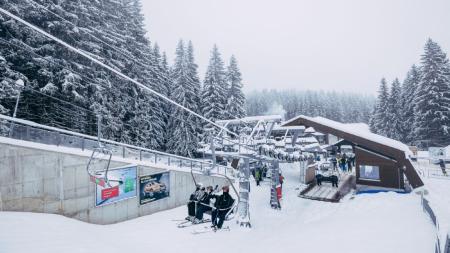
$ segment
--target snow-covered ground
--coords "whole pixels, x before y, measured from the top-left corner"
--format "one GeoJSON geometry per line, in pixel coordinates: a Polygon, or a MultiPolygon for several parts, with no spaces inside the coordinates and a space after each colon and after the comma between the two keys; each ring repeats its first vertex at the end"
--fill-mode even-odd
{"type": "Polygon", "coordinates": [[[352,198],[348,196],[340,203],[328,203],[308,200],[297,197],[298,169],[284,168],[283,173],[285,177],[283,208],[280,212],[269,208],[269,186],[267,181],[260,188],[252,184],[251,193],[251,207],[252,229],[239,228],[233,221],[225,223],[230,226],[231,231],[193,235],[194,227],[179,229],[173,219],[183,219],[186,215],[186,208],[182,207],[139,218],[118,224],[103,226],[88,224],[56,215],[6,212],[0,213],[0,252],[15,253],[62,252],[66,253],[91,252],[209,252],[219,253],[242,252],[364,252],[397,252],[420,253],[433,252],[436,232],[430,220],[422,210],[419,196],[415,194],[402,194],[388,193],[357,195],[352,198]]]}

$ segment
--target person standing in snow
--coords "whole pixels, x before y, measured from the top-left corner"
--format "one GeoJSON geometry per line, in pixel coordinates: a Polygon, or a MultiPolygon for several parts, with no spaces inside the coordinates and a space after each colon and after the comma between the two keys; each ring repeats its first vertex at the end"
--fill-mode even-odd
{"type": "Polygon", "coordinates": [[[446,168],[445,167],[445,163],[443,159],[440,159],[439,162],[439,164],[443,174],[445,175],[443,176],[447,176],[446,168]]]}
{"type": "Polygon", "coordinates": [[[345,173],[346,169],[346,165],[347,161],[345,153],[340,160],[340,166],[343,172],[344,171],[345,173]]]}
{"type": "Polygon", "coordinates": [[[280,171],[279,176],[279,182],[281,186],[281,190],[283,185],[284,179],[284,177],[281,173],[280,171]]]}
{"type": "Polygon", "coordinates": [[[215,229],[221,229],[227,214],[230,210],[233,205],[234,201],[234,200],[229,193],[229,186],[223,186],[222,189],[223,193],[219,196],[216,198],[215,207],[215,208],[212,212],[212,227],[215,229]]]}
{"type": "Polygon", "coordinates": [[[349,157],[347,160],[347,167],[349,172],[352,172],[352,157],[349,157]]]}
{"type": "Polygon", "coordinates": [[[255,177],[256,185],[259,186],[260,186],[260,182],[262,178],[262,177],[261,173],[262,175],[260,168],[257,168],[255,172],[255,177]]]}

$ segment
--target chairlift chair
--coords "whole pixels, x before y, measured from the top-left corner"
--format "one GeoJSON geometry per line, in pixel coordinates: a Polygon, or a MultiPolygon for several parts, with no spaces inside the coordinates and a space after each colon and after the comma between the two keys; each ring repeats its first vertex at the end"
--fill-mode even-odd
{"type": "Polygon", "coordinates": [[[116,185],[110,184],[113,182],[120,184],[120,180],[110,180],[108,177],[108,173],[110,168],[110,164],[112,156],[112,150],[100,144],[98,148],[94,148],[86,167],[86,170],[90,177],[91,182],[101,186],[110,188],[116,185]],[[102,160],[108,160],[104,166],[100,166],[96,167],[97,164],[101,164],[102,160]]]}
{"type": "MultiPolygon", "coordinates": [[[[232,206],[225,216],[225,220],[227,221],[231,220],[235,218],[238,211],[238,203],[240,202],[240,198],[239,193],[235,187],[233,183],[229,177],[223,174],[219,173],[210,173],[209,176],[213,176],[214,175],[226,178],[228,181],[231,188],[235,194],[237,199],[235,199],[232,206]]],[[[192,179],[194,183],[194,185],[198,185],[193,172],[194,171],[193,167],[190,172],[191,174],[192,179]]],[[[212,171],[213,167],[211,170],[212,171]]]]}

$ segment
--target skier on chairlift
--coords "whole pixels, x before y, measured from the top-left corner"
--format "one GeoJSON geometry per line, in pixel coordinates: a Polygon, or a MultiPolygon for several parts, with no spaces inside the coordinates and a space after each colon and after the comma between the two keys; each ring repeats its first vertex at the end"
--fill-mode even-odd
{"type": "Polygon", "coordinates": [[[196,212],[197,204],[197,202],[203,198],[205,194],[205,187],[200,183],[199,182],[196,186],[196,190],[191,194],[187,205],[188,209],[188,215],[185,219],[190,221],[194,221],[196,212]]]}
{"type": "Polygon", "coordinates": [[[198,201],[196,211],[195,218],[193,221],[194,224],[197,224],[205,222],[203,219],[203,214],[208,211],[212,210],[211,202],[215,201],[217,197],[213,192],[214,190],[212,186],[208,186],[207,188],[206,186],[206,192],[203,198],[198,201]]]}
{"type": "Polygon", "coordinates": [[[229,186],[223,186],[222,188],[223,194],[217,197],[216,200],[215,204],[215,208],[212,212],[212,228],[216,230],[217,229],[221,229],[227,214],[230,210],[232,207],[235,200],[233,199],[229,193],[229,186]]]}

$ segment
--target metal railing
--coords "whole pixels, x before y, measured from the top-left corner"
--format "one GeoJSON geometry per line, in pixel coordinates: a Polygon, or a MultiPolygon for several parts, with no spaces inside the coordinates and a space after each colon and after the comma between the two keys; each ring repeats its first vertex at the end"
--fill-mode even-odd
{"type": "Polygon", "coordinates": [[[430,178],[445,179],[450,180],[450,169],[445,169],[445,174],[444,171],[441,169],[428,169],[427,172],[427,177],[430,178]]]}
{"type": "MultiPolygon", "coordinates": [[[[11,117],[0,114],[0,136],[7,137],[14,139],[38,143],[72,148],[84,150],[92,150],[98,146],[98,137],[83,134],[71,131],[43,125],[30,121],[11,117]]],[[[231,175],[231,168],[216,164],[214,169],[212,162],[205,160],[201,160],[184,157],[149,149],[105,139],[101,139],[102,144],[111,150],[114,156],[128,159],[148,162],[156,164],[161,164],[174,167],[184,167],[198,171],[212,170],[216,173],[227,175],[231,175]]]]}
{"type": "Polygon", "coordinates": [[[424,211],[428,214],[434,225],[436,229],[437,233],[436,232],[435,247],[435,253],[450,253],[448,248],[449,246],[449,241],[448,234],[446,239],[447,239],[444,251],[441,250],[441,243],[439,235],[439,231],[440,229],[438,220],[433,210],[430,205],[428,200],[424,197],[423,193],[422,191],[421,200],[422,206],[424,211]]]}

